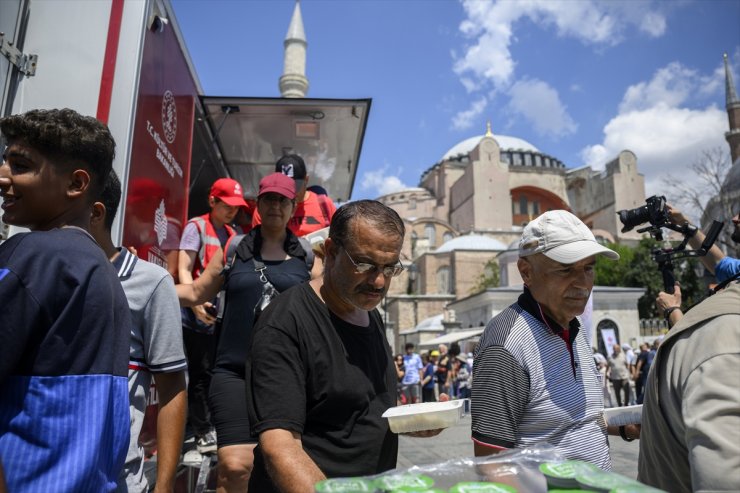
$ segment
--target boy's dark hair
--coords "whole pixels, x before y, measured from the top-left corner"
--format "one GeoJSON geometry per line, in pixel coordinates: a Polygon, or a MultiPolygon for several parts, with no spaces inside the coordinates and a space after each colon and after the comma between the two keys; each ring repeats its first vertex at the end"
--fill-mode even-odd
{"type": "Polygon", "coordinates": [[[73,110],[66,109],[32,110],[20,115],[13,115],[0,119],[0,131],[4,136],[8,144],[20,142],[38,151],[60,168],[71,171],[76,166],[85,169],[91,176],[91,187],[88,196],[91,202],[99,195],[112,168],[112,163],[115,156],[115,142],[107,126],[93,117],[83,116],[73,110]]]}
{"type": "Polygon", "coordinates": [[[355,217],[367,221],[380,232],[387,236],[404,238],[405,232],[404,223],[396,211],[378,201],[372,200],[358,200],[342,205],[333,215],[330,226],[329,237],[343,245],[349,245],[353,239],[350,226],[355,217]]]}
{"type": "Polygon", "coordinates": [[[104,224],[107,231],[110,232],[120,203],[122,193],[120,181],[115,171],[111,170],[105,183],[102,191],[99,200],[105,207],[106,213],[104,224]]]}
{"type": "Polygon", "coordinates": [[[414,349],[415,346],[414,345],[412,342],[409,342],[405,344],[405,350],[412,349],[414,349]]]}

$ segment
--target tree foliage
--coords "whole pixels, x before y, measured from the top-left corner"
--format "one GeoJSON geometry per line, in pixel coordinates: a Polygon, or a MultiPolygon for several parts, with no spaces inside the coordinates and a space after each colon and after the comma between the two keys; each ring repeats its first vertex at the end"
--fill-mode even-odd
{"type": "MultiPolygon", "coordinates": [[[[651,252],[660,245],[653,238],[643,238],[637,247],[611,244],[608,247],[620,253],[620,260],[616,262],[607,259],[602,256],[597,257],[596,265],[595,284],[602,286],[629,287],[638,287],[645,288],[646,292],[638,301],[638,309],[640,318],[650,318],[663,316],[655,309],[655,299],[660,291],[664,291],[662,275],[657,264],[652,258],[651,252]]],[[[699,264],[696,258],[674,261],[674,276],[681,286],[684,307],[692,306],[702,300],[706,294],[705,289],[697,273],[697,269],[699,264]]]]}
{"type": "Polygon", "coordinates": [[[492,258],[486,262],[481,273],[478,277],[475,284],[469,294],[475,294],[484,291],[489,288],[500,287],[500,275],[499,266],[495,259],[492,258]]]}

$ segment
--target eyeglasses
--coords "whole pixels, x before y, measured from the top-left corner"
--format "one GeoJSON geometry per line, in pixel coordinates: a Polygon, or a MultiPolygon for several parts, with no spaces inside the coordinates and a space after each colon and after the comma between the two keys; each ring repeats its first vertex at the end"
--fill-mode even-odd
{"type": "Polygon", "coordinates": [[[345,253],[354,266],[356,273],[365,275],[368,274],[376,275],[380,271],[387,278],[399,276],[403,271],[404,267],[400,260],[394,265],[380,267],[374,264],[361,262],[359,263],[355,262],[353,258],[349,254],[345,247],[339,243],[345,253]]]}
{"type": "Polygon", "coordinates": [[[293,200],[289,198],[279,194],[273,194],[270,193],[262,195],[258,199],[270,204],[278,202],[281,206],[285,206],[291,203],[292,205],[293,200]]]}

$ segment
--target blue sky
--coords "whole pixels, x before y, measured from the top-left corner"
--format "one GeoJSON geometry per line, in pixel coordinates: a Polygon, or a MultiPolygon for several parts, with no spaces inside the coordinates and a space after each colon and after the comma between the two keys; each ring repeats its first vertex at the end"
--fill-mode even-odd
{"type": "MultiPolygon", "coordinates": [[[[729,153],[723,134],[728,128],[722,55],[727,52],[733,68],[736,88],[740,82],[740,0],[664,1],[594,1],[588,0],[476,1],[302,0],[301,7],[308,45],[307,68],[310,98],[373,98],[373,102],[352,198],[373,198],[418,183],[422,172],[434,164],[457,142],[485,132],[486,121],[491,120],[493,133],[522,138],[571,167],[590,165],[599,170],[621,150],[631,149],[638,157],[638,167],[645,176],[647,193],[670,193],[663,181],[665,176],[684,176],[702,150],[719,147],[729,153]]],[[[292,0],[209,1],[173,0],[176,15],[206,95],[279,97],[278,83],[283,61],[283,42],[295,4],[292,0]]]]}

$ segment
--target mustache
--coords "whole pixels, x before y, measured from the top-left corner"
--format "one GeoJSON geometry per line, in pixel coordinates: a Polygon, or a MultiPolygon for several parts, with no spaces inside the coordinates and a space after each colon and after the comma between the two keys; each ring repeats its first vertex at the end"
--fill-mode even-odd
{"type": "Polygon", "coordinates": [[[368,285],[361,285],[355,290],[360,293],[381,294],[381,295],[385,293],[385,288],[380,288],[378,289],[368,285]]]}
{"type": "Polygon", "coordinates": [[[566,291],[565,297],[572,298],[588,298],[590,294],[590,290],[572,290],[567,292],[566,291]]]}

